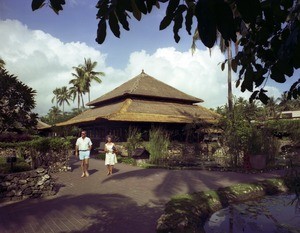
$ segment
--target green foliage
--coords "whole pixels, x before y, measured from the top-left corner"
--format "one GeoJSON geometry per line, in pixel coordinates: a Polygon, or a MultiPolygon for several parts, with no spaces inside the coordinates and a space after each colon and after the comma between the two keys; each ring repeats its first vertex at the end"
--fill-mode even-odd
{"type": "Polygon", "coordinates": [[[126,142],[125,146],[128,151],[128,156],[131,157],[134,150],[138,148],[138,147],[142,145],[142,134],[138,128],[136,127],[131,127],[130,125],[127,138],[127,142],[126,142]]]}
{"type": "Polygon", "coordinates": [[[11,132],[2,132],[4,133],[0,134],[0,142],[11,142],[11,143],[23,141],[27,141],[32,140],[32,136],[28,134],[19,134],[11,132]]]}
{"type": "Polygon", "coordinates": [[[24,148],[28,148],[36,150],[42,152],[46,152],[49,150],[53,150],[55,151],[67,149],[71,149],[73,144],[74,137],[69,137],[65,138],[55,137],[51,138],[47,137],[38,137],[30,141],[26,141],[13,143],[0,143],[0,147],[3,148],[16,148],[21,150],[24,148]]]}
{"type": "Polygon", "coordinates": [[[30,165],[22,158],[17,158],[17,160],[14,164],[13,162],[13,170],[11,171],[11,164],[6,162],[6,158],[2,157],[0,157],[0,174],[5,174],[13,172],[19,172],[28,171],[32,169],[30,165]]]}
{"type": "Polygon", "coordinates": [[[281,119],[279,120],[270,120],[265,123],[265,127],[269,129],[274,135],[289,135],[289,136],[294,142],[296,144],[300,142],[300,120],[281,119]]]}
{"type": "Polygon", "coordinates": [[[77,108],[72,110],[71,112],[66,112],[63,114],[61,110],[58,107],[52,106],[49,110],[46,116],[41,117],[41,121],[42,121],[50,125],[54,125],[57,123],[63,122],[68,120],[78,115],[87,109],[83,108],[81,108],[78,110],[77,108]]]}
{"type": "Polygon", "coordinates": [[[264,128],[257,128],[256,124],[252,124],[250,132],[247,138],[247,143],[244,152],[251,155],[255,155],[262,154],[267,156],[268,162],[272,162],[279,153],[279,149],[280,145],[278,138],[275,137],[268,129],[264,128]]]}
{"type": "Polygon", "coordinates": [[[150,157],[149,162],[157,164],[158,163],[160,162],[158,161],[168,155],[168,148],[170,144],[170,140],[169,135],[167,131],[161,128],[152,128],[149,132],[149,141],[146,147],[150,154],[150,157]]]}
{"type": "MultiPolygon", "coordinates": [[[[0,148],[8,148],[15,149],[16,153],[17,159],[26,159],[30,158],[31,167],[36,168],[39,166],[49,166],[53,162],[57,161],[58,157],[55,157],[53,154],[59,155],[64,154],[65,157],[68,150],[72,148],[76,139],[75,137],[71,137],[63,138],[58,137],[52,138],[37,137],[31,141],[27,141],[12,143],[0,143],[0,148]],[[50,154],[47,152],[56,152],[50,154]]],[[[26,164],[20,164],[19,167],[24,167],[26,164]]]]}
{"type": "Polygon", "coordinates": [[[0,132],[8,131],[9,132],[16,132],[20,133],[23,132],[32,131],[35,127],[37,123],[37,114],[32,112],[36,104],[34,99],[36,91],[19,81],[16,76],[9,74],[6,70],[1,68],[0,71],[0,132]]]}
{"type": "Polygon", "coordinates": [[[240,98],[235,101],[234,106],[234,110],[232,114],[228,113],[227,109],[223,110],[219,109],[219,113],[224,114],[220,121],[219,125],[223,130],[223,144],[229,148],[229,154],[231,157],[231,166],[239,166],[239,158],[244,154],[263,154],[267,156],[269,162],[273,160],[278,153],[279,149],[279,143],[277,138],[275,138],[273,132],[268,129],[268,127],[259,127],[256,121],[261,118],[260,109],[255,103],[249,103],[241,98],[240,98]]]}
{"type": "Polygon", "coordinates": [[[105,160],[105,153],[99,153],[101,154],[97,154],[96,157],[96,158],[101,160],[105,160]]]}
{"type": "Polygon", "coordinates": [[[135,159],[128,157],[118,157],[117,160],[118,158],[118,163],[122,163],[131,165],[135,165],[136,163],[135,159]]]}

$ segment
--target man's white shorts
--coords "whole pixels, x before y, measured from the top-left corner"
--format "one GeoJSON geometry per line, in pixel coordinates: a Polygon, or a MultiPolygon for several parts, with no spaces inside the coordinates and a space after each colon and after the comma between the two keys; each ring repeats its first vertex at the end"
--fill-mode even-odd
{"type": "Polygon", "coordinates": [[[90,151],[88,150],[84,151],[79,151],[79,158],[80,160],[89,159],[90,157],[90,151]]]}

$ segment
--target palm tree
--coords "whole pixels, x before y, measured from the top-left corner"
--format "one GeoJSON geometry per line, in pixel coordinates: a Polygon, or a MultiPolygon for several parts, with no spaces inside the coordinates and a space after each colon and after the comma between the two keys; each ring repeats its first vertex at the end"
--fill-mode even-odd
{"type": "Polygon", "coordinates": [[[51,124],[55,124],[57,121],[57,120],[61,114],[61,110],[58,107],[52,106],[47,115],[47,116],[49,120],[50,123],[51,121],[51,124]]]}
{"type": "Polygon", "coordinates": [[[55,88],[53,91],[54,96],[51,101],[53,103],[55,100],[56,104],[57,109],[58,107],[58,97],[60,93],[60,89],[59,88],[55,88]]]}
{"type": "Polygon", "coordinates": [[[85,81],[85,77],[84,70],[79,67],[73,67],[74,70],[75,68],[75,73],[72,73],[72,74],[75,78],[69,81],[69,85],[70,84],[74,85],[69,89],[70,91],[70,95],[73,96],[73,102],[77,96],[78,109],[79,111],[80,107],[80,99],[82,102],[82,107],[84,107],[83,93],[84,94],[85,94],[86,88],[85,81]]]}
{"type": "MultiPolygon", "coordinates": [[[[219,42],[219,47],[222,53],[226,53],[227,51],[227,58],[226,60],[228,68],[227,85],[228,83],[228,110],[229,114],[232,114],[233,112],[233,103],[232,84],[232,49],[231,42],[228,42],[228,44],[226,47],[225,41],[222,37],[220,33],[217,33],[219,42]]],[[[200,40],[200,35],[199,37],[198,29],[196,29],[194,34],[191,48],[193,54],[196,49],[196,41],[199,40],[200,40]]],[[[237,43],[236,42],[235,47],[237,47],[237,43]]],[[[224,69],[222,65],[222,70],[224,69]]]]}
{"type": "Polygon", "coordinates": [[[62,104],[63,108],[63,115],[65,114],[64,110],[64,106],[65,102],[69,105],[70,105],[69,100],[71,99],[71,95],[69,90],[68,90],[66,86],[63,86],[63,87],[59,89],[59,94],[57,98],[57,102],[59,105],[60,107],[62,104]]]}
{"type": "Polygon", "coordinates": [[[285,111],[292,110],[291,102],[292,101],[288,99],[288,95],[287,93],[283,93],[277,100],[278,100],[279,104],[280,111],[285,111]]]}
{"type": "Polygon", "coordinates": [[[5,65],[5,63],[3,59],[1,57],[0,60],[0,69],[4,69],[5,65]]]}
{"type": "Polygon", "coordinates": [[[267,117],[275,118],[277,116],[277,112],[278,106],[277,101],[278,99],[273,98],[275,97],[270,97],[266,106],[265,106],[267,117]]]}
{"type": "Polygon", "coordinates": [[[84,65],[82,65],[78,66],[82,69],[83,69],[85,77],[85,90],[88,94],[88,100],[90,103],[90,90],[91,82],[93,81],[97,81],[95,82],[100,83],[102,82],[100,78],[97,76],[105,76],[105,74],[104,72],[94,71],[95,67],[97,66],[97,62],[92,62],[90,58],[86,59],[85,57],[85,61],[84,65]]]}

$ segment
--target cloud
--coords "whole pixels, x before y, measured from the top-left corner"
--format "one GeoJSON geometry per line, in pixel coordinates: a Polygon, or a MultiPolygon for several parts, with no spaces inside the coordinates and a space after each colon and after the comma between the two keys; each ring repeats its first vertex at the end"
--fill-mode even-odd
{"type": "MultiPolygon", "coordinates": [[[[113,89],[132,78],[140,74],[142,70],[151,76],[168,84],[188,94],[195,96],[204,100],[203,106],[212,108],[223,105],[227,102],[227,72],[221,71],[220,63],[224,61],[224,55],[216,48],[212,49],[211,53],[207,50],[197,50],[193,56],[191,51],[181,52],[172,47],[164,48],[158,48],[154,53],[149,54],[146,49],[141,51],[135,51],[129,55],[120,53],[121,56],[128,61],[126,68],[122,71],[117,67],[113,67],[106,64],[106,59],[109,54],[104,54],[92,47],[87,46],[84,42],[73,42],[65,43],[49,34],[39,30],[31,30],[27,26],[16,20],[0,21],[0,32],[1,30],[0,45],[1,57],[6,63],[6,67],[9,72],[18,76],[19,80],[37,91],[36,101],[37,105],[35,111],[41,115],[46,115],[48,111],[54,104],[50,102],[53,97],[53,90],[58,87],[69,86],[69,80],[73,78],[71,73],[74,72],[73,67],[83,63],[86,57],[98,62],[98,64],[95,70],[105,72],[105,77],[101,77],[102,84],[92,83],[91,92],[91,100],[97,98],[113,89]]],[[[233,87],[235,95],[239,96],[244,95],[248,95],[240,92],[233,87]]],[[[68,110],[77,106],[76,102],[66,109],[68,110]]],[[[278,89],[272,88],[273,93],[279,93],[278,89]]],[[[233,75],[233,85],[236,78],[235,73],[233,75]]]]}
{"type": "Polygon", "coordinates": [[[139,74],[143,68],[146,73],[188,94],[195,96],[204,100],[203,106],[210,107],[217,107],[226,103],[227,89],[227,73],[221,71],[219,63],[225,59],[223,54],[217,49],[213,49],[210,56],[209,50],[197,50],[193,56],[191,51],[179,52],[174,48],[159,48],[153,55],[148,54],[144,51],[136,52],[131,54],[128,65],[126,69],[126,72],[132,75],[139,74]]]}
{"type": "Polygon", "coordinates": [[[0,21],[0,30],[2,34],[0,41],[1,58],[6,62],[6,67],[9,72],[18,76],[19,80],[37,91],[37,99],[36,97],[37,106],[35,110],[41,115],[45,115],[53,105],[51,102],[53,95],[52,91],[57,87],[68,86],[69,81],[72,77],[71,73],[74,72],[73,67],[83,63],[85,58],[90,58],[94,61],[98,61],[98,67],[101,71],[106,68],[109,69],[105,64],[106,55],[88,46],[84,43],[77,42],[65,43],[47,33],[37,30],[31,30],[17,20],[0,21]]]}

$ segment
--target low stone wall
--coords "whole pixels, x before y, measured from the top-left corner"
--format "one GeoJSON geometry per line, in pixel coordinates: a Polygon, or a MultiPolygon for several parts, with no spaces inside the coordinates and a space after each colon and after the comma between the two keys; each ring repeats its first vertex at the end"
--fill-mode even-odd
{"type": "Polygon", "coordinates": [[[0,174],[0,202],[9,201],[13,201],[20,200],[28,198],[34,198],[39,197],[50,196],[55,194],[54,187],[54,182],[47,170],[43,168],[39,168],[35,170],[17,173],[5,174],[0,174]]]}
{"type": "Polygon", "coordinates": [[[26,149],[25,149],[21,151],[19,149],[13,148],[0,148],[0,157],[4,157],[5,158],[9,156],[16,156],[18,160],[21,157],[25,159],[25,160],[33,169],[39,167],[43,167],[48,169],[52,172],[68,171],[69,169],[69,158],[74,154],[74,150],[69,150],[63,149],[59,151],[55,151],[51,150],[47,152],[43,153],[33,149],[32,150],[26,149]]]}

